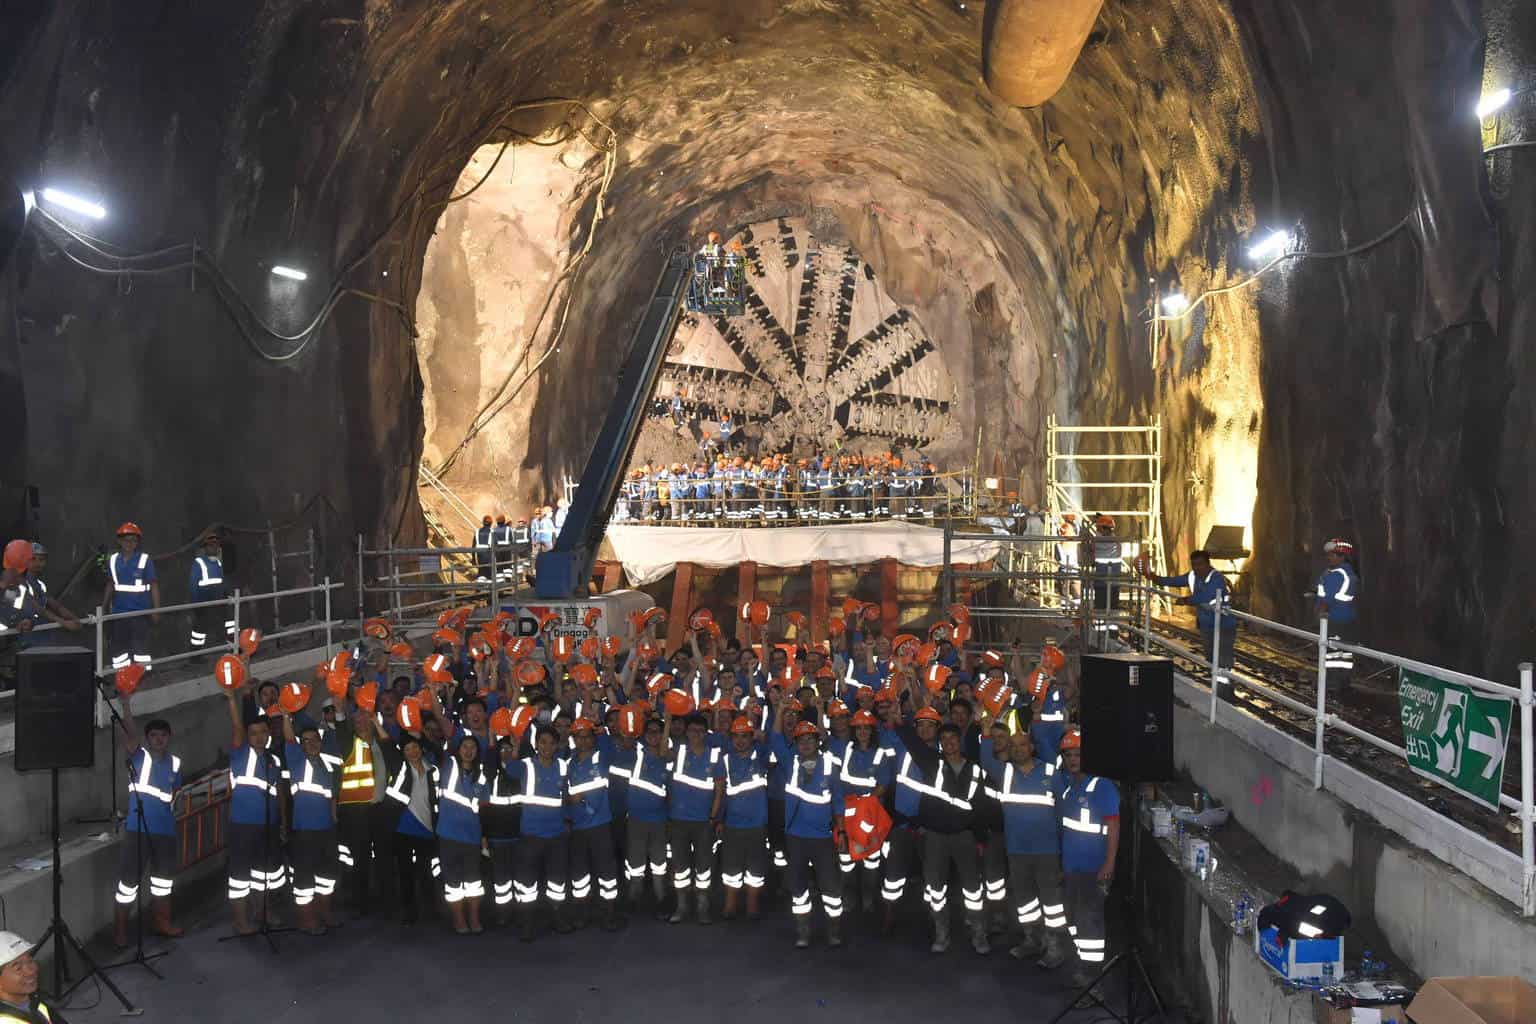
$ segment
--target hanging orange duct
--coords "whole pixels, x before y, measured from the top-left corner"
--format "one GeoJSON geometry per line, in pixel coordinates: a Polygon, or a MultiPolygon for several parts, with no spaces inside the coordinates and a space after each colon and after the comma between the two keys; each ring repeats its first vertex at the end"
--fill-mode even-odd
{"type": "Polygon", "coordinates": [[[1103,0],[1000,0],[986,49],[985,78],[990,91],[1008,103],[1026,107],[1039,106],[1054,96],[1066,79],[1095,22],[1103,0]]]}

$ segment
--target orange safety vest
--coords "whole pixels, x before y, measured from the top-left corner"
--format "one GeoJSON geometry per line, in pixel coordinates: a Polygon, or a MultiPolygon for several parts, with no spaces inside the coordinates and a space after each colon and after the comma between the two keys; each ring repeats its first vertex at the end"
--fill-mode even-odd
{"type": "Polygon", "coordinates": [[[370,743],[354,736],[352,749],[342,768],[340,793],[338,799],[339,804],[363,804],[372,802],[375,794],[375,776],[372,747],[370,743]]]}

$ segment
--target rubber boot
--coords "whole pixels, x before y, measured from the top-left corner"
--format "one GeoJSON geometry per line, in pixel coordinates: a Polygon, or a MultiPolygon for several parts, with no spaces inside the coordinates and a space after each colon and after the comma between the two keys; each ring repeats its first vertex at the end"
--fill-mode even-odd
{"type": "Polygon", "coordinates": [[[839,948],[843,946],[843,941],[841,933],[841,917],[836,918],[828,918],[827,925],[827,944],[829,948],[839,948]]]}
{"type": "Polygon", "coordinates": [[[256,929],[252,924],[248,904],[248,898],[230,900],[233,925],[235,933],[241,935],[248,935],[254,933],[256,929]]]}
{"type": "Polygon", "coordinates": [[[467,905],[466,914],[469,931],[473,934],[480,934],[484,932],[484,928],[481,918],[482,897],[469,897],[464,901],[467,905]]]}
{"type": "Polygon", "coordinates": [[[1080,961],[1070,976],[1069,983],[1072,988],[1085,990],[1083,995],[1073,1004],[1075,1008],[1084,1009],[1092,1007],[1096,1003],[1102,1003],[1104,994],[1099,986],[1095,982],[1097,971],[1090,969],[1080,961]]]}
{"type": "Polygon", "coordinates": [[[882,900],[883,904],[881,930],[882,934],[888,936],[893,934],[896,929],[896,922],[897,902],[889,900],[882,900]]]}
{"type": "Polygon", "coordinates": [[[811,927],[810,914],[794,914],[796,935],[795,948],[800,949],[809,949],[811,938],[811,927]]]}
{"type": "Polygon", "coordinates": [[[991,951],[991,947],[988,934],[985,912],[972,912],[967,915],[967,923],[972,947],[974,952],[979,955],[988,955],[991,951]]]}
{"type": "Polygon", "coordinates": [[[307,935],[323,935],[325,930],[318,920],[316,907],[311,903],[295,907],[298,929],[307,935]]]}
{"type": "Polygon", "coordinates": [[[667,896],[667,886],[664,878],[657,876],[652,877],[652,887],[656,910],[654,915],[658,921],[670,921],[670,915],[666,908],[667,896]]]}
{"type": "Polygon", "coordinates": [[[686,922],[688,915],[688,906],[690,890],[679,888],[676,892],[676,905],[674,910],[668,918],[669,923],[676,924],[686,922]]]}
{"type": "Polygon", "coordinates": [[[740,890],[727,887],[724,891],[722,915],[722,920],[731,921],[737,917],[739,912],[740,890]]]}
{"type": "Polygon", "coordinates": [[[520,941],[527,943],[533,942],[536,936],[536,903],[524,904],[519,910],[520,922],[520,941]]]}
{"type": "Polygon", "coordinates": [[[1023,926],[1019,942],[1009,950],[1010,957],[1021,961],[1040,956],[1046,950],[1041,927],[1037,924],[1023,926]]]}
{"type": "Polygon", "coordinates": [[[943,911],[930,911],[930,916],[932,921],[934,938],[929,951],[935,954],[945,954],[950,948],[950,934],[951,928],[950,915],[947,909],[943,911]]]}
{"type": "Polygon", "coordinates": [[[877,872],[870,870],[859,870],[860,881],[859,888],[862,895],[862,912],[873,915],[883,902],[880,897],[880,879],[877,872]]]}
{"type": "Polygon", "coordinates": [[[129,945],[128,930],[130,919],[130,905],[119,904],[115,907],[113,942],[116,949],[124,949],[129,945]]]}
{"type": "Polygon", "coordinates": [[[1007,935],[1010,929],[1009,916],[1005,905],[994,901],[988,906],[987,930],[989,935],[1007,935]]]}
{"type": "Polygon", "coordinates": [[[638,912],[644,895],[644,878],[631,878],[628,883],[626,897],[631,912],[638,912]]]}
{"type": "Polygon", "coordinates": [[[604,912],[600,927],[604,932],[615,932],[623,928],[627,922],[617,911],[617,900],[608,900],[603,903],[604,912]]]}
{"type": "Polygon", "coordinates": [[[339,922],[333,911],[333,895],[317,895],[316,901],[321,922],[329,929],[339,927],[339,922]]]}
{"type": "Polygon", "coordinates": [[[588,922],[588,898],[573,902],[570,906],[570,920],[573,930],[583,930],[588,922]]]}
{"type": "Polygon", "coordinates": [[[553,906],[553,927],[555,932],[559,934],[569,934],[575,930],[571,919],[570,912],[566,903],[563,901],[553,906]]]}
{"type": "Polygon", "coordinates": [[[762,888],[748,888],[746,896],[746,917],[749,922],[755,923],[760,921],[762,917],[761,905],[762,895],[762,888]]]}
{"type": "Polygon", "coordinates": [[[465,916],[464,901],[448,903],[449,914],[454,932],[461,935],[469,934],[469,928],[465,916]]]}
{"type": "Polygon", "coordinates": [[[1059,968],[1066,962],[1068,954],[1066,935],[1062,932],[1057,930],[1047,930],[1044,943],[1045,952],[1035,964],[1040,968],[1046,970],[1053,970],[1059,968]]]}
{"type": "Polygon", "coordinates": [[[714,922],[711,915],[710,894],[708,890],[696,890],[695,895],[697,910],[697,923],[701,925],[710,925],[714,922]]]}

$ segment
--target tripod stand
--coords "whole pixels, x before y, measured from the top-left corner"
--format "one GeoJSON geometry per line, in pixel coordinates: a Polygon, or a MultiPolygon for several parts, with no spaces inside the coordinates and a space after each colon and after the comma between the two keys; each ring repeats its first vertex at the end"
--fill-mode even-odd
{"type": "Polygon", "coordinates": [[[270,902],[271,880],[267,869],[273,861],[273,850],[276,845],[273,841],[272,806],[275,800],[273,779],[274,755],[268,750],[262,750],[260,754],[262,765],[264,791],[263,850],[260,867],[263,879],[260,925],[248,933],[235,933],[218,939],[218,943],[259,937],[263,938],[273,953],[279,952],[274,936],[295,931],[292,927],[275,927],[271,926],[270,902]]]}
{"type": "Polygon", "coordinates": [[[1164,1017],[1167,1011],[1143,959],[1140,949],[1140,855],[1141,839],[1140,816],[1141,795],[1139,783],[1132,781],[1126,783],[1130,796],[1121,798],[1129,804],[1132,833],[1131,842],[1130,896],[1126,922],[1127,937],[1126,948],[1112,956],[1089,982],[1070,996],[1065,1005],[1048,1024],[1056,1024],[1075,1009],[1085,997],[1100,1007],[1113,1019],[1123,1024],[1134,1024],[1164,1017]],[[1093,993],[1096,986],[1112,977],[1116,969],[1124,968],[1126,978],[1125,1015],[1119,1014],[1093,993]],[[1156,1012],[1143,1016],[1138,1012],[1138,982],[1144,987],[1156,1012]]]}
{"type": "Polygon", "coordinates": [[[41,950],[53,938],[54,993],[61,1002],[89,978],[96,977],[123,1006],[122,1016],[140,1016],[144,1011],[132,1003],[95,962],[69,928],[62,915],[61,898],[62,883],[61,866],[61,840],[59,782],[59,769],[54,767],[50,770],[51,782],[52,892],[52,921],[36,945],[41,950]],[[66,957],[71,948],[86,968],[86,973],[65,988],[69,973],[66,957]]]}

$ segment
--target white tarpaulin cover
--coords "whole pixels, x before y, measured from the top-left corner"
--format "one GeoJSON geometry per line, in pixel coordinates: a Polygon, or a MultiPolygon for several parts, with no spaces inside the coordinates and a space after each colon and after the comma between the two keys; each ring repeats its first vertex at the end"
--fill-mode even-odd
{"type": "MultiPolygon", "coordinates": [[[[822,560],[837,564],[867,564],[889,557],[911,566],[938,566],[943,564],[943,530],[899,521],[829,526],[742,529],[728,528],[688,528],[618,524],[610,524],[605,532],[632,586],[645,586],[671,573],[679,561],[714,567],[727,567],[748,561],[767,566],[792,567],[822,560]]],[[[996,558],[1001,545],[989,541],[955,540],[950,556],[956,563],[976,563],[996,558]]]]}

